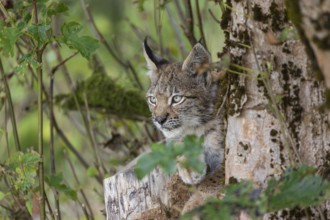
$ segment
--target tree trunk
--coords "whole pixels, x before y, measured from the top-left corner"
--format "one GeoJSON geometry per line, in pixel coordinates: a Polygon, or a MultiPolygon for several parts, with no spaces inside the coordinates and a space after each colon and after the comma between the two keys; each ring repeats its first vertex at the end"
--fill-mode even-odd
{"type": "MultiPolygon", "coordinates": [[[[330,133],[327,115],[320,112],[320,107],[324,102],[324,83],[317,80],[315,71],[306,52],[306,46],[299,39],[281,39],[281,35],[292,26],[288,20],[284,0],[262,1],[264,0],[242,1],[233,0],[228,2],[231,8],[225,15],[221,26],[228,31],[227,38],[227,50],[232,54],[232,69],[243,74],[238,75],[230,74],[230,89],[226,143],[226,184],[244,179],[251,179],[258,186],[264,187],[268,178],[280,175],[285,167],[290,165],[309,164],[320,168],[329,167],[330,147],[330,133]],[[243,70],[234,64],[248,68],[243,70]]],[[[306,212],[296,209],[294,211],[277,214],[283,219],[295,219],[298,214],[302,219],[306,212]]],[[[311,208],[307,213],[314,218],[320,219],[321,211],[311,208]]],[[[326,209],[322,214],[326,219],[330,219],[330,208],[329,203],[322,208],[326,209]]],[[[267,219],[276,214],[263,217],[267,219]]]]}

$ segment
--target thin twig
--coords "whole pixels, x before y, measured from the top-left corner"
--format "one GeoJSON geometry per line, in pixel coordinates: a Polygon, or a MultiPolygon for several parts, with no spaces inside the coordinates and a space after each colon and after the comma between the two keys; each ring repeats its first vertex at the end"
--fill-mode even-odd
{"type": "Polygon", "coordinates": [[[160,55],[163,56],[164,54],[163,43],[161,31],[162,31],[161,18],[161,11],[160,0],[154,0],[154,19],[155,27],[157,31],[157,33],[160,49],[160,55]]]}
{"type": "MultiPolygon", "coordinates": [[[[36,57],[38,64],[39,64],[37,68],[38,82],[39,87],[38,92],[38,149],[41,160],[38,167],[39,179],[40,201],[39,200],[40,208],[40,218],[41,220],[45,220],[46,218],[45,204],[44,171],[44,156],[43,151],[44,153],[43,136],[43,109],[42,96],[43,76],[43,71],[42,67],[43,59],[42,61],[43,51],[44,47],[42,48],[37,48],[36,53],[36,57]]],[[[38,22],[38,16],[37,5],[36,0],[33,0],[34,22],[37,26],[38,22]]]]}
{"type": "MultiPolygon", "coordinates": [[[[91,135],[89,135],[88,128],[88,122],[86,122],[86,116],[85,116],[81,107],[78,101],[78,98],[75,90],[74,89],[73,81],[72,80],[66,67],[65,63],[61,65],[65,77],[72,94],[77,108],[83,120],[85,127],[86,131],[87,131],[90,142],[93,143],[91,135]]],[[[54,122],[54,126],[57,131],[64,142],[70,145],[67,145],[70,149],[77,157],[86,169],[90,168],[89,167],[89,164],[85,161],[77,150],[73,147],[65,136],[63,132],[58,126],[55,120],[54,122]]],[[[56,46],[52,46],[56,54],[59,63],[63,62],[62,61],[62,57],[60,52],[56,46]]],[[[102,184],[103,179],[102,172],[100,172],[98,176],[96,176],[97,181],[102,184]]]]}
{"type": "Polygon", "coordinates": [[[125,18],[125,21],[128,22],[129,25],[137,37],[142,43],[144,39],[148,34],[134,24],[128,19],[130,18],[125,18]]]}
{"type": "Polygon", "coordinates": [[[15,22],[10,15],[9,15],[7,10],[3,4],[1,0],[0,3],[0,10],[4,16],[6,21],[7,19],[13,27],[14,26],[14,22],[15,22]]]}
{"type": "MultiPolygon", "coordinates": [[[[89,164],[76,149],[69,140],[63,131],[59,126],[56,119],[55,115],[53,114],[48,116],[54,118],[52,119],[54,124],[53,125],[56,131],[57,135],[59,135],[59,136],[67,147],[75,156],[85,169],[87,169],[91,166],[89,164]]],[[[68,84],[72,85],[73,84],[71,79],[68,75],[65,65],[61,65],[64,67],[64,72],[66,72],[67,74],[65,74],[63,75],[67,78],[65,79],[71,83],[68,84]]],[[[28,68],[32,74],[32,78],[31,82],[35,82],[33,81],[38,79],[37,78],[34,73],[33,69],[29,66],[28,67],[28,68]]],[[[56,46],[54,46],[55,53],[57,54],[58,60],[62,60],[61,56],[56,46]]],[[[43,91],[45,96],[48,101],[49,99],[49,98],[45,88],[42,86],[43,91]]],[[[95,178],[99,178],[99,181],[102,181],[102,179],[98,177],[95,178]]]]}
{"type": "Polygon", "coordinates": [[[110,54],[115,60],[118,64],[119,64],[124,68],[130,71],[133,76],[134,79],[136,84],[139,89],[143,90],[143,86],[139,78],[135,69],[132,65],[130,61],[124,61],[119,57],[117,55],[106,40],[97,27],[93,18],[90,12],[89,7],[86,3],[85,0],[81,0],[81,4],[83,8],[85,16],[86,16],[87,20],[94,32],[94,33],[99,40],[105,47],[110,54]]]}
{"type": "MultiPolygon", "coordinates": [[[[65,157],[69,164],[71,170],[73,174],[73,176],[78,186],[80,186],[81,185],[79,181],[78,177],[73,164],[70,158],[64,150],[64,153],[65,157]]],[[[89,203],[86,195],[83,189],[79,189],[79,191],[81,194],[86,204],[90,214],[88,215],[92,218],[90,219],[94,219],[94,216],[93,211],[89,203]]]]}
{"type": "Polygon", "coordinates": [[[188,52],[187,51],[184,44],[184,41],[181,34],[180,33],[179,25],[177,23],[174,18],[174,16],[171,11],[169,6],[167,5],[169,4],[165,4],[165,9],[169,19],[172,27],[173,27],[174,32],[178,41],[179,46],[181,53],[182,56],[186,56],[188,52]]]}
{"type": "Polygon", "coordinates": [[[203,23],[201,13],[200,11],[199,0],[195,0],[196,6],[197,15],[198,21],[198,26],[199,28],[202,41],[202,42],[204,45],[206,50],[208,50],[207,48],[207,44],[203,28],[203,23]]]}
{"type": "Polygon", "coordinates": [[[52,68],[51,73],[54,74],[55,74],[55,73],[58,69],[60,67],[66,63],[68,61],[77,55],[79,53],[78,51],[74,53],[65,59],[63,60],[58,64],[52,68]]]}
{"type": "Polygon", "coordinates": [[[193,46],[197,43],[197,41],[194,34],[194,20],[192,8],[191,1],[189,0],[185,0],[184,3],[185,3],[185,7],[187,11],[186,12],[186,16],[184,26],[184,32],[189,41],[192,47],[193,46]]]}
{"type": "MultiPolygon", "coordinates": [[[[49,102],[50,122],[50,151],[51,169],[51,173],[54,177],[56,174],[56,165],[55,160],[54,141],[54,117],[52,117],[54,114],[53,98],[54,84],[54,75],[53,73],[50,77],[50,83],[49,102]]],[[[56,219],[61,220],[61,215],[59,199],[59,191],[54,188],[53,190],[55,203],[56,209],[56,214],[55,212],[56,219]]]]}
{"type": "Polygon", "coordinates": [[[179,3],[179,0],[174,0],[175,6],[178,14],[180,18],[182,23],[186,22],[185,21],[185,16],[180,5],[181,0],[179,3]]]}
{"type": "Polygon", "coordinates": [[[45,192],[44,197],[45,197],[45,201],[47,205],[49,212],[49,214],[50,212],[52,216],[54,220],[55,220],[55,215],[52,209],[47,196],[45,192]]]}
{"type": "Polygon", "coordinates": [[[93,132],[91,124],[91,119],[90,114],[87,97],[85,92],[84,97],[84,101],[86,112],[86,116],[84,121],[87,132],[90,139],[93,150],[95,160],[96,160],[97,169],[101,176],[104,177],[104,172],[102,164],[99,156],[97,150],[96,142],[95,138],[95,134],[93,132]]]}
{"type": "Polygon", "coordinates": [[[75,156],[85,169],[88,169],[90,166],[86,160],[85,160],[71,143],[62,130],[58,125],[56,120],[54,116],[55,115],[51,116],[54,117],[54,127],[57,133],[64,143],[75,156]]]}
{"type": "Polygon", "coordinates": [[[8,124],[8,105],[6,101],[4,103],[4,112],[5,116],[4,125],[4,134],[7,151],[7,155],[9,159],[10,157],[10,150],[9,146],[8,131],[7,122],[8,124]]]}
{"type": "Polygon", "coordinates": [[[8,83],[7,78],[5,74],[1,58],[0,61],[0,73],[4,83],[6,95],[7,102],[8,102],[11,121],[13,129],[13,133],[16,149],[16,150],[21,151],[21,148],[18,133],[16,121],[15,117],[15,113],[13,104],[11,96],[11,92],[8,83]]]}
{"type": "Polygon", "coordinates": [[[212,11],[213,10],[209,9],[208,10],[211,16],[217,23],[221,25],[221,20],[220,20],[217,18],[216,17],[212,11]]]}

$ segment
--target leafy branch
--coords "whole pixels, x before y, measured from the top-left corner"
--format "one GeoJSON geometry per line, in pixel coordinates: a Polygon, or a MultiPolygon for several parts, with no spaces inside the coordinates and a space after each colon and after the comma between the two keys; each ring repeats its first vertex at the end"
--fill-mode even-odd
{"type": "Polygon", "coordinates": [[[234,216],[238,216],[241,211],[245,212],[254,219],[258,219],[267,213],[279,211],[285,209],[299,208],[303,209],[312,206],[321,204],[330,196],[330,182],[324,179],[320,176],[316,174],[316,169],[305,165],[303,165],[295,169],[289,168],[284,173],[279,179],[273,178],[268,181],[266,189],[262,190],[254,187],[252,181],[243,181],[237,184],[232,184],[225,187],[223,191],[224,197],[221,199],[209,199],[208,202],[204,205],[183,216],[181,220],[192,219],[195,215],[203,219],[213,220],[220,219],[226,220],[233,219],[234,216]]]}
{"type": "Polygon", "coordinates": [[[199,156],[202,154],[203,148],[202,149],[203,138],[199,138],[193,135],[189,135],[184,138],[183,143],[177,144],[170,142],[166,144],[161,143],[151,144],[151,152],[144,155],[138,160],[135,170],[137,177],[141,179],[158,166],[160,166],[166,174],[172,174],[176,171],[177,157],[182,155],[185,156],[186,160],[178,162],[183,166],[194,170],[198,172],[202,172],[204,164],[199,160],[199,156]]]}

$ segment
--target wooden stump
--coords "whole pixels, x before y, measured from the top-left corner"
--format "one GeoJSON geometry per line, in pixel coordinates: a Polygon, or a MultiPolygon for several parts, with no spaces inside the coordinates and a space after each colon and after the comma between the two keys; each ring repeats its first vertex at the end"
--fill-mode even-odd
{"type": "Polygon", "coordinates": [[[168,197],[166,187],[167,182],[169,181],[169,177],[163,174],[159,168],[156,168],[147,176],[140,180],[138,180],[134,173],[134,169],[129,169],[124,171],[104,180],[104,190],[107,218],[108,220],[133,219],[137,219],[136,216],[141,213],[147,210],[154,210],[154,212],[161,211],[161,204],[168,205],[168,197]]]}
{"type": "Polygon", "coordinates": [[[111,177],[104,180],[104,192],[107,220],[118,220],[125,219],[132,220],[151,219],[160,220],[177,219],[182,212],[188,211],[204,203],[208,197],[221,197],[219,190],[223,184],[224,178],[224,174],[223,170],[209,176],[200,184],[193,186],[184,184],[180,177],[176,174],[170,177],[164,174],[160,168],[156,168],[147,176],[140,180],[138,180],[134,173],[134,169],[136,162],[139,158],[137,158],[122,171],[111,177]]]}
{"type": "Polygon", "coordinates": [[[165,220],[166,219],[177,219],[185,203],[190,198],[189,186],[185,185],[176,174],[170,177],[162,172],[160,168],[156,168],[147,176],[140,180],[137,179],[134,172],[134,168],[137,161],[140,157],[138,157],[128,165],[127,165],[125,169],[115,175],[104,180],[104,195],[107,220],[117,220],[126,219],[130,220],[145,219],[165,220]]]}

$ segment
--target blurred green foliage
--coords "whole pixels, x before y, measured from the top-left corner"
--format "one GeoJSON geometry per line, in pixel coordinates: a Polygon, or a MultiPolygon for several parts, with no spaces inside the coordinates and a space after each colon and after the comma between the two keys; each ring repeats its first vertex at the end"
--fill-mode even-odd
{"type": "Polygon", "coordinates": [[[263,214],[278,211],[285,209],[298,208],[304,208],[321,204],[330,197],[330,182],[317,175],[317,169],[304,165],[294,169],[290,168],[289,167],[279,179],[273,178],[268,181],[266,185],[266,189],[262,190],[254,187],[252,182],[248,181],[243,181],[237,184],[231,184],[225,187],[223,191],[224,195],[223,199],[211,199],[203,206],[185,215],[180,219],[192,219],[197,216],[201,219],[216,220],[218,219],[229,220],[239,215],[240,211],[244,211],[251,217],[254,219],[260,218],[263,214]]]}
{"type": "Polygon", "coordinates": [[[203,149],[202,144],[204,139],[193,135],[189,135],[184,138],[183,143],[176,143],[170,142],[166,144],[156,143],[151,145],[151,152],[144,155],[139,159],[135,168],[135,172],[138,178],[142,178],[152,171],[156,166],[160,166],[166,174],[170,175],[174,173],[176,169],[177,159],[178,156],[184,156],[185,160],[180,162],[181,166],[194,170],[201,173],[204,170],[205,166],[201,160],[200,162],[199,156],[203,153],[203,149]]]}

